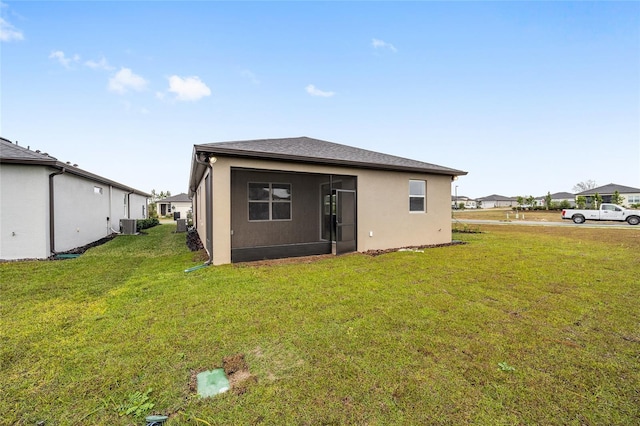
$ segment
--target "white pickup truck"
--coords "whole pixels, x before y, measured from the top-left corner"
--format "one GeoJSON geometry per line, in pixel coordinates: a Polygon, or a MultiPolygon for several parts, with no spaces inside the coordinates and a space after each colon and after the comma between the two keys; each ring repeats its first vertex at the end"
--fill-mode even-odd
{"type": "Polygon", "coordinates": [[[587,220],[614,221],[625,221],[631,225],[638,225],[640,222],[640,210],[630,210],[614,204],[602,203],[599,210],[569,209],[562,209],[562,219],[571,219],[574,223],[579,224],[583,223],[587,220]]]}

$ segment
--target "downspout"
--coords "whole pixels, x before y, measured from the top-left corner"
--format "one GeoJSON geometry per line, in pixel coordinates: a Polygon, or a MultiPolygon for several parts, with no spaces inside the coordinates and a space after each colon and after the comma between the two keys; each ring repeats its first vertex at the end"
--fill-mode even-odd
{"type": "MultiPolygon", "coordinates": [[[[209,257],[207,261],[203,266],[210,266],[213,262],[213,254],[212,231],[211,227],[207,227],[206,233],[211,238],[205,238],[206,245],[206,249],[209,257]]],[[[212,178],[212,170],[213,168],[207,156],[204,161],[199,159],[197,153],[194,158],[194,159],[197,164],[203,165],[209,169],[210,179],[212,178]]],[[[211,200],[210,197],[211,197],[210,193],[205,190],[205,206],[210,205],[211,200]]],[[[191,272],[191,270],[199,269],[201,267],[196,267],[185,270],[185,272],[191,272]]]]}
{"type": "Polygon", "coordinates": [[[134,191],[130,191],[132,192],[127,193],[127,218],[130,219],[131,219],[130,195],[134,193],[134,191]]]}
{"type": "Polygon", "coordinates": [[[50,251],[52,255],[56,255],[55,246],[55,214],[54,191],[54,177],[63,174],[67,171],[64,167],[59,171],[49,174],[49,220],[50,218],[49,227],[50,251]]]}

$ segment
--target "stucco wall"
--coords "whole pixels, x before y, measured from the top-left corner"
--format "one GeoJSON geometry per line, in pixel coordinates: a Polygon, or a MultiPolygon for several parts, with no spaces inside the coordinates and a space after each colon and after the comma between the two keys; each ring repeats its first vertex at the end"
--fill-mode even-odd
{"type": "MultiPolygon", "coordinates": [[[[54,234],[55,246],[50,248],[49,174],[59,171],[50,167],[4,164],[0,165],[0,259],[48,258],[53,251],[59,252],[69,250],[89,244],[110,234],[119,228],[119,219],[128,217],[129,208],[125,201],[128,191],[66,173],[53,176],[54,202],[54,234]]],[[[144,218],[143,211],[146,212],[147,197],[131,193],[128,199],[132,218],[144,218]]]]}
{"type": "Polygon", "coordinates": [[[60,252],[83,246],[105,237],[119,230],[120,220],[125,218],[140,219],[144,218],[142,206],[146,212],[146,197],[128,192],[128,191],[66,173],[54,178],[55,204],[55,251],[60,252]]]}
{"type": "MultiPolygon", "coordinates": [[[[276,162],[218,157],[213,167],[213,194],[214,198],[213,217],[214,264],[230,263],[231,239],[231,209],[230,204],[231,188],[231,166],[256,169],[327,174],[337,174],[355,176],[357,181],[358,224],[357,222],[358,251],[362,251],[420,245],[447,243],[451,241],[451,177],[418,173],[393,172],[276,162]],[[423,213],[409,213],[409,179],[425,180],[427,184],[427,211],[423,213]]],[[[197,226],[201,226],[200,219],[197,226]]]]}
{"type": "Polygon", "coordinates": [[[49,234],[48,173],[53,172],[42,167],[2,164],[0,168],[0,259],[45,258],[49,256],[49,234]]]}
{"type": "Polygon", "coordinates": [[[148,218],[148,198],[144,196],[134,193],[129,196],[130,208],[130,219],[144,219],[148,218]]]}
{"type": "Polygon", "coordinates": [[[110,224],[107,218],[114,213],[119,216],[118,212],[124,211],[124,194],[120,194],[120,190],[114,190],[113,199],[113,210],[110,210],[110,195],[109,186],[100,184],[65,173],[54,178],[55,204],[55,251],[59,252],[68,250],[85,245],[102,238],[110,234],[110,224]],[[102,192],[96,192],[95,188],[101,188],[102,192]]]}

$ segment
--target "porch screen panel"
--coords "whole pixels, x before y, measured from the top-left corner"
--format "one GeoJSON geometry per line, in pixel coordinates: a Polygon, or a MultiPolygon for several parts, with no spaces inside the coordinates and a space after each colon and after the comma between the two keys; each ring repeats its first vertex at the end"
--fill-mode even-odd
{"type": "Polygon", "coordinates": [[[272,220],[291,220],[291,184],[280,184],[274,183],[272,186],[272,220]]]}
{"type": "Polygon", "coordinates": [[[249,183],[248,189],[249,207],[249,220],[256,221],[265,220],[269,220],[270,192],[270,185],[267,183],[249,183]]]}
{"type": "Polygon", "coordinates": [[[291,220],[291,184],[275,183],[260,183],[250,182],[248,185],[248,201],[249,221],[291,220]]]}

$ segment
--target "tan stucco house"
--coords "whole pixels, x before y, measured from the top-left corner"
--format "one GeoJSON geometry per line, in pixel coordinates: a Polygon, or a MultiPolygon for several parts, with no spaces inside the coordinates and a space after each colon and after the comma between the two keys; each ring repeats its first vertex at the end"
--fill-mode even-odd
{"type": "Polygon", "coordinates": [[[610,184],[591,189],[575,194],[575,197],[582,196],[586,198],[588,204],[591,204],[593,197],[598,193],[602,198],[602,202],[607,203],[611,202],[613,195],[617,192],[622,198],[622,204],[629,207],[633,205],[640,204],[640,188],[637,188],[611,183],[610,184]]]}
{"type": "Polygon", "coordinates": [[[451,216],[450,197],[452,180],[466,172],[441,166],[306,137],[213,143],[194,146],[188,194],[193,198],[194,224],[209,255],[209,262],[215,265],[262,259],[396,248],[451,242],[451,216]]]}

